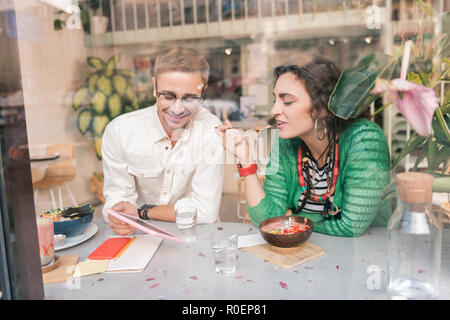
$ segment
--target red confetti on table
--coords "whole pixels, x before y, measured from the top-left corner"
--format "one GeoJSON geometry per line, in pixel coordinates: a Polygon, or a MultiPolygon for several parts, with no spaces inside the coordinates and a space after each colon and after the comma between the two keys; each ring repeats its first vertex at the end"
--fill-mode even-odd
{"type": "Polygon", "coordinates": [[[199,256],[206,257],[205,254],[204,255],[201,251],[198,255],[199,256]]]}
{"type": "Polygon", "coordinates": [[[235,276],[235,279],[241,279],[243,277],[241,276],[235,276]]]}
{"type": "Polygon", "coordinates": [[[279,283],[282,288],[284,289],[288,289],[287,284],[281,281],[279,283]]]}
{"type": "Polygon", "coordinates": [[[151,278],[147,278],[146,281],[151,281],[156,279],[152,277],[151,278]]]}
{"type": "Polygon", "coordinates": [[[190,279],[195,280],[199,279],[196,277],[198,276],[191,276],[190,279]]]}
{"type": "Polygon", "coordinates": [[[339,269],[339,265],[337,265],[336,267],[337,271],[339,269]]]}
{"type": "Polygon", "coordinates": [[[418,269],[417,272],[420,274],[425,272],[426,271],[422,269],[418,269]]]}
{"type": "Polygon", "coordinates": [[[191,293],[192,291],[192,290],[188,288],[184,290],[183,293],[191,293]]]}
{"type": "Polygon", "coordinates": [[[160,283],[155,283],[157,284],[154,284],[148,288],[152,289],[160,285],[158,284],[160,283]]]}
{"type": "Polygon", "coordinates": [[[218,228],[216,229],[220,231],[224,229],[222,227],[218,227],[218,228]]]}

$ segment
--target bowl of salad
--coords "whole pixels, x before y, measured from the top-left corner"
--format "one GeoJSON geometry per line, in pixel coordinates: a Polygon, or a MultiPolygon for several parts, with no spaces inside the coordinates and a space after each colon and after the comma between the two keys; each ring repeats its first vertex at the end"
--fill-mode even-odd
{"type": "Polygon", "coordinates": [[[95,208],[89,204],[84,205],[75,207],[69,207],[52,209],[42,214],[41,213],[41,217],[49,218],[53,219],[54,223],[54,235],[63,234],[67,237],[73,237],[78,235],[84,232],[89,226],[93,219],[95,208]]]}
{"type": "Polygon", "coordinates": [[[259,230],[264,240],[274,247],[287,248],[291,248],[296,247],[308,240],[312,233],[313,229],[313,220],[299,216],[279,216],[277,217],[273,217],[265,220],[259,224],[259,230]]]}

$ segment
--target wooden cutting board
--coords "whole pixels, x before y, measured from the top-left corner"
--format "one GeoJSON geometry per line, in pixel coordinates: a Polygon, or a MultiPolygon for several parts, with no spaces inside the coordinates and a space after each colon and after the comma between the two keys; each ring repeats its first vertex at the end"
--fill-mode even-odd
{"type": "Polygon", "coordinates": [[[78,262],[79,255],[72,255],[60,256],[61,261],[57,268],[42,274],[44,284],[48,284],[61,282],[65,282],[71,278],[75,269],[75,267],[78,262]]]}
{"type": "Polygon", "coordinates": [[[262,258],[280,267],[287,269],[294,267],[317,258],[325,254],[325,250],[324,248],[309,242],[306,242],[300,246],[300,249],[285,249],[275,248],[266,243],[260,245],[248,247],[243,248],[244,250],[262,258]]]}

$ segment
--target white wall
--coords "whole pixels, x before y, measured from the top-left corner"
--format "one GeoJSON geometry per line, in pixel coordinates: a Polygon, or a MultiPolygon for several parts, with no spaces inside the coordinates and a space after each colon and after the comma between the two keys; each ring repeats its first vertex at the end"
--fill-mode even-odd
{"type": "MultiPolygon", "coordinates": [[[[71,106],[71,95],[85,79],[90,71],[86,63],[86,57],[90,54],[83,44],[83,30],[67,30],[53,31],[53,23],[56,9],[36,0],[16,0],[16,14],[19,37],[19,51],[27,126],[28,140],[31,152],[45,148],[48,144],[59,143],[73,143],[76,147],[75,151],[77,171],[76,179],[69,183],[78,203],[84,203],[95,199],[89,188],[89,179],[93,172],[101,169],[101,162],[97,160],[91,143],[87,137],[83,137],[79,132],[76,125],[77,117],[71,106]]],[[[64,205],[71,205],[68,197],[62,197],[65,201],[64,205]]]]}

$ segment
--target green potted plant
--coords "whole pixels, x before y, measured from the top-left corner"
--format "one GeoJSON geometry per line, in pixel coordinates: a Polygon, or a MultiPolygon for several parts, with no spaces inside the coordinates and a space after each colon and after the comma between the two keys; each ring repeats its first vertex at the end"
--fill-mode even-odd
{"type": "Polygon", "coordinates": [[[140,102],[135,92],[133,82],[134,78],[134,74],[131,70],[117,68],[120,58],[120,53],[105,61],[97,57],[87,57],[87,63],[93,70],[79,89],[73,94],[72,101],[72,109],[78,113],[78,129],[82,135],[90,134],[92,138],[97,157],[101,161],[101,146],[102,136],[106,126],[110,121],[121,114],[136,110],[142,107],[150,105],[151,101],[140,102]]]}
{"type": "MultiPolygon", "coordinates": [[[[341,75],[329,102],[328,109],[338,116],[347,119],[356,117],[366,110],[374,100],[383,96],[385,104],[374,113],[377,114],[392,105],[396,106],[414,131],[398,157],[393,161],[391,169],[395,169],[401,160],[413,151],[418,155],[412,170],[418,172],[421,161],[427,159],[427,167],[424,171],[435,176],[433,187],[434,192],[450,192],[450,92],[443,92],[444,88],[443,83],[449,83],[450,63],[448,56],[448,40],[446,34],[437,36],[433,38],[419,34],[406,42],[402,53],[391,56],[379,53],[370,54],[362,58],[357,65],[345,70],[341,75]],[[437,96],[436,92],[440,92],[440,100],[437,96]]],[[[390,198],[395,196],[396,187],[395,179],[383,192],[382,198],[390,198]]]]}
{"type": "Polygon", "coordinates": [[[56,12],[59,17],[53,21],[54,30],[62,30],[64,26],[68,26],[69,21],[73,21],[75,19],[79,19],[79,22],[85,33],[89,34],[93,34],[104,33],[106,29],[108,18],[97,14],[100,7],[100,0],[84,0],[79,2],[75,5],[75,9],[70,13],[60,10],[56,12]]]}
{"type": "MultiPolygon", "coordinates": [[[[102,160],[101,148],[102,136],[107,124],[113,119],[119,115],[153,105],[155,101],[154,99],[145,99],[140,101],[135,92],[134,85],[135,73],[129,70],[117,68],[120,58],[120,53],[105,61],[100,58],[91,56],[86,58],[88,65],[93,69],[79,89],[75,91],[72,97],[72,109],[78,113],[77,118],[77,125],[78,129],[82,135],[90,134],[98,160],[102,160]]],[[[102,195],[103,183],[103,176],[101,172],[95,172],[91,178],[91,189],[101,201],[105,201],[102,195]]]]}

